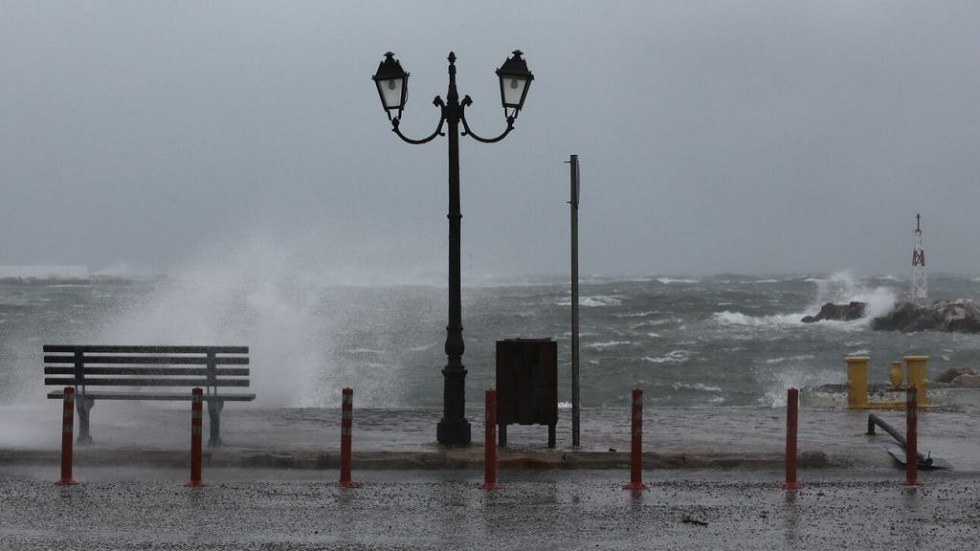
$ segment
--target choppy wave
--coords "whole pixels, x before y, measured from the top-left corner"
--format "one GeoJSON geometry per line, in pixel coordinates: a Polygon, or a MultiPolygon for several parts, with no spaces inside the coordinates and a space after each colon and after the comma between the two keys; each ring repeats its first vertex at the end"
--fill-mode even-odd
{"type": "MultiPolygon", "coordinates": [[[[620,306],[622,303],[622,298],[614,296],[589,296],[583,297],[579,296],[579,305],[582,307],[607,307],[620,306]]],[[[571,297],[561,299],[557,303],[558,306],[571,306],[571,297]]]]}
{"type": "Polygon", "coordinates": [[[587,343],[583,348],[599,351],[619,347],[628,346],[634,343],[628,341],[609,341],[605,342],[587,343]]]}
{"type": "Polygon", "coordinates": [[[643,318],[656,315],[662,313],[658,311],[642,311],[640,312],[623,312],[614,314],[614,317],[622,319],[643,318]]]}
{"type": "Polygon", "coordinates": [[[730,325],[760,327],[770,326],[774,327],[803,325],[801,321],[802,315],[797,314],[753,316],[737,312],[725,311],[713,314],[712,320],[721,325],[730,325]]]}
{"type": "Polygon", "coordinates": [[[645,356],[641,359],[645,362],[657,364],[677,364],[687,362],[694,354],[693,352],[686,350],[675,350],[660,356],[645,356]]]}
{"type": "MultiPolygon", "coordinates": [[[[43,401],[45,394],[37,374],[37,334],[68,342],[191,344],[228,343],[252,347],[252,386],[264,407],[333,407],[343,386],[355,387],[363,407],[441,408],[446,330],[445,290],[437,286],[390,285],[328,286],[270,246],[268,250],[247,250],[203,264],[230,268],[191,272],[162,281],[120,286],[48,287],[0,286],[0,357],[0,404],[26,396],[43,401]]],[[[802,324],[802,316],[815,313],[824,302],[866,301],[873,313],[907,288],[907,281],[855,277],[846,271],[821,278],[722,275],[697,278],[598,279],[584,283],[580,327],[583,407],[617,407],[628,401],[629,389],[650,382],[663,389],[675,388],[670,405],[782,406],[787,388],[838,382],[845,377],[844,355],[872,355],[869,380],[886,380],[889,361],[908,353],[931,355],[931,369],[971,366],[980,354],[980,341],[959,335],[924,332],[913,335],[872,331],[867,320],[802,324]]],[[[565,281],[464,287],[464,323],[467,406],[473,407],[485,388],[494,386],[495,341],[515,337],[551,338],[557,341],[559,380],[570,378],[570,296],[565,281]]],[[[930,294],[973,298],[980,293],[980,277],[939,278],[931,281],[930,294]]],[[[559,384],[559,401],[569,404],[570,388],[559,384]]],[[[327,280],[343,280],[343,272],[327,280]]]]}
{"type": "Polygon", "coordinates": [[[671,385],[674,390],[694,390],[708,392],[723,392],[723,388],[716,386],[711,386],[700,383],[693,383],[676,382],[671,385]]]}
{"type": "Polygon", "coordinates": [[[762,363],[769,364],[783,364],[804,362],[807,361],[812,360],[816,357],[811,354],[804,354],[806,355],[801,355],[785,357],[780,357],[768,359],[762,363]]]}

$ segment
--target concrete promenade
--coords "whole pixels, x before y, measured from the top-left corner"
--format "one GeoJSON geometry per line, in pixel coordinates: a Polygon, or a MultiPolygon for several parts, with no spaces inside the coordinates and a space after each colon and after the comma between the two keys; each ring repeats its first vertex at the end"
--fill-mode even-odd
{"type": "MultiPolygon", "coordinates": [[[[975,550],[980,535],[980,411],[922,411],[920,418],[920,448],[951,462],[953,471],[920,471],[921,486],[903,486],[904,473],[886,452],[890,435],[866,436],[867,412],[802,408],[799,429],[801,490],[782,490],[785,409],[725,408],[693,409],[647,408],[644,413],[644,492],[628,492],[629,412],[609,409],[583,410],[581,447],[571,447],[569,411],[561,411],[557,448],[548,450],[546,427],[509,427],[509,447],[501,452],[498,490],[482,491],[482,411],[470,412],[475,443],[466,449],[443,449],[433,442],[439,411],[355,409],[353,479],[364,484],[358,489],[339,489],[340,409],[265,409],[230,403],[222,414],[223,447],[205,450],[204,488],[188,488],[190,406],[101,402],[92,411],[93,446],[76,447],[73,487],[53,486],[59,475],[61,402],[53,401],[33,407],[0,407],[0,549],[351,549],[374,550],[431,549],[900,549],[975,550]]],[[[878,412],[903,432],[905,419],[902,411],[878,412]]]]}
{"type": "MultiPolygon", "coordinates": [[[[649,469],[743,468],[778,469],[783,467],[786,429],[785,409],[755,408],[646,408],[644,412],[644,466],[649,469]]],[[[222,412],[222,447],[205,449],[205,467],[261,467],[326,469],[338,466],[340,445],[340,409],[262,409],[232,402],[222,412]]],[[[437,410],[358,409],[355,402],[353,421],[353,469],[483,468],[483,410],[468,411],[473,433],[472,445],[465,448],[444,448],[435,444],[435,427],[442,413],[437,410]]],[[[113,464],[177,467],[188,464],[190,419],[189,404],[101,402],[92,409],[91,430],[94,445],[74,447],[77,466],[113,464]]],[[[500,469],[552,468],[565,469],[616,469],[628,467],[630,444],[630,411],[606,408],[582,410],[581,446],[572,447],[570,411],[560,411],[556,449],[547,449],[547,427],[510,425],[507,447],[499,450],[500,469]]],[[[866,436],[868,411],[801,408],[798,420],[800,468],[895,468],[884,447],[894,440],[880,429],[877,436],[866,436]]],[[[34,407],[1,407],[0,464],[57,465],[60,457],[61,402],[53,400],[34,407]]],[[[956,411],[924,410],[919,415],[919,448],[949,461],[959,473],[980,472],[980,410],[970,408],[956,411]]],[[[904,411],[886,410],[877,413],[903,434],[906,423],[904,411]]],[[[209,431],[205,412],[205,442],[209,431]]]]}

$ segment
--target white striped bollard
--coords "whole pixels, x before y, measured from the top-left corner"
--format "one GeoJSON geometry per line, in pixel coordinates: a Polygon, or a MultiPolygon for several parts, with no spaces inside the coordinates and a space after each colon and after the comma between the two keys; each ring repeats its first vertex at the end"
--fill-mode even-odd
{"type": "Polygon", "coordinates": [[[72,479],[73,455],[73,436],[75,396],[73,387],[65,387],[64,391],[63,410],[62,445],[61,466],[61,478],[54,483],[57,485],[73,485],[77,483],[72,479]]]}
{"type": "Polygon", "coordinates": [[[360,487],[360,483],[354,482],[351,479],[352,445],[352,419],[353,389],[345,387],[342,391],[341,446],[341,455],[340,478],[337,485],[343,488],[355,488],[360,487]]]}
{"type": "Polygon", "coordinates": [[[485,480],[478,488],[489,490],[501,488],[496,479],[497,466],[496,439],[496,390],[491,388],[486,390],[485,395],[485,457],[484,461],[485,471],[485,480]]]}
{"type": "Polygon", "coordinates": [[[632,392],[632,411],[631,434],[631,482],[622,488],[628,490],[638,491],[647,489],[647,487],[642,481],[642,404],[643,390],[640,388],[634,388],[632,392]]]}

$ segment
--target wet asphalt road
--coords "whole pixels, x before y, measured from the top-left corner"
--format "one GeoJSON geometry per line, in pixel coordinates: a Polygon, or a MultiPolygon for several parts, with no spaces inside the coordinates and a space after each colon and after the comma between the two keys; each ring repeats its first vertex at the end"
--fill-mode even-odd
{"type": "Polygon", "coordinates": [[[0,468],[0,549],[353,549],[357,550],[458,549],[849,549],[897,549],[976,550],[980,544],[980,480],[975,473],[922,472],[923,486],[903,487],[904,473],[896,469],[883,472],[828,469],[800,472],[804,489],[791,492],[779,489],[780,473],[769,471],[663,471],[647,474],[648,490],[637,494],[622,489],[629,473],[617,471],[501,471],[502,490],[478,490],[481,470],[365,471],[353,473],[364,486],[353,490],[336,488],[336,471],[217,469],[205,472],[206,489],[184,488],[188,472],[175,469],[87,469],[82,485],[55,487],[56,469],[20,466],[0,468]]]}

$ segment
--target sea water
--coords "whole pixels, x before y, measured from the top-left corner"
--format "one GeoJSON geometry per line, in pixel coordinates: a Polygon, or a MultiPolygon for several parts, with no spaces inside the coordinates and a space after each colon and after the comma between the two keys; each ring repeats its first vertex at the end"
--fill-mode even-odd
{"type": "MultiPolygon", "coordinates": [[[[441,408],[448,297],[444,284],[320,283],[315,276],[256,272],[191,274],[152,279],[0,284],[0,406],[43,401],[42,344],[198,344],[249,345],[255,403],[268,407],[336,407],[343,386],[355,388],[358,406],[388,408],[441,408]]],[[[644,387],[647,404],[675,407],[784,406],[786,388],[844,383],[846,355],[871,355],[870,381],[886,382],[890,362],[911,354],[929,355],[930,378],[950,367],[980,369],[980,335],[872,331],[870,317],[888,311],[910,284],[906,278],[862,278],[842,273],[830,275],[602,278],[583,281],[580,287],[580,350],[581,398],[583,407],[622,407],[634,387],[644,387]],[[800,320],[827,302],[844,303],[853,300],[869,302],[869,316],[858,321],[805,324],[800,320]]],[[[551,338],[558,342],[559,399],[566,408],[571,396],[571,296],[568,281],[556,278],[463,285],[462,304],[468,405],[476,404],[485,388],[495,386],[495,341],[513,338],[551,338]]],[[[933,275],[929,281],[931,298],[980,300],[980,278],[933,275]]]]}

